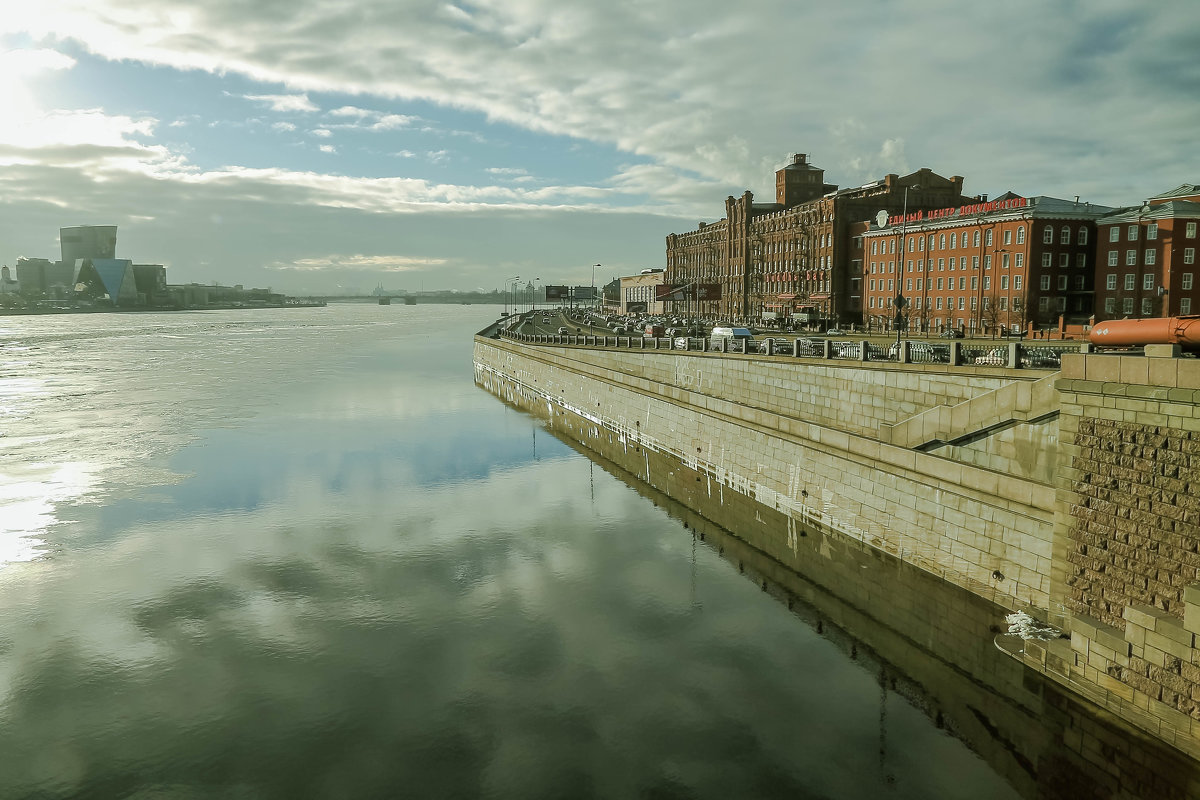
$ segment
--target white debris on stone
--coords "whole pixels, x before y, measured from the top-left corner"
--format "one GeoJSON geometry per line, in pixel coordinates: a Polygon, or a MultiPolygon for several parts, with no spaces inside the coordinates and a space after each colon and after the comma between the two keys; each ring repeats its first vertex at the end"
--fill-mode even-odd
{"type": "Polygon", "coordinates": [[[1016,635],[1025,640],[1039,640],[1046,641],[1058,639],[1063,635],[1061,631],[1032,617],[1024,612],[1017,612],[1004,617],[1009,624],[1008,633],[1016,635]]]}

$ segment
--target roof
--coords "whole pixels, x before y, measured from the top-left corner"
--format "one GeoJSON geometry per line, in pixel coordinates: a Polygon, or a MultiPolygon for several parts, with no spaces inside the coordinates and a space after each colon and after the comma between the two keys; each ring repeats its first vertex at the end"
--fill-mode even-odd
{"type": "Polygon", "coordinates": [[[1166,199],[1176,197],[1183,197],[1200,195],[1200,184],[1194,184],[1184,183],[1174,189],[1151,196],[1149,200],[1166,199]]]}
{"type": "Polygon", "coordinates": [[[1172,200],[1163,203],[1134,207],[1122,210],[1098,220],[1098,224],[1108,224],[1170,218],[1200,218],[1200,202],[1196,202],[1180,200],[1172,200]]]}

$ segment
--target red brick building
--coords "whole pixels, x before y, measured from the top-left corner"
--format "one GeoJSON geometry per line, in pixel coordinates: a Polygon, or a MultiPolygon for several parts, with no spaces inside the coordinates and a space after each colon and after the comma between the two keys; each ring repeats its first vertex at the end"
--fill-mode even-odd
{"type": "Polygon", "coordinates": [[[1088,321],[1092,314],[1097,219],[1114,211],[1107,207],[1046,197],[1028,198],[1009,193],[990,202],[983,200],[953,207],[909,213],[907,219],[891,216],[884,224],[862,223],[850,232],[853,239],[861,239],[865,304],[864,319],[873,329],[891,329],[896,312],[895,297],[904,296],[906,321],[913,332],[934,333],[951,328],[970,335],[1043,328],[1088,321]]]}
{"type": "Polygon", "coordinates": [[[907,209],[932,209],[970,201],[962,193],[963,177],[943,178],[926,168],[902,177],[894,174],[862,186],[843,189],[825,182],[823,170],[809,163],[805,154],[796,154],[791,163],[777,171],[775,203],[755,203],[752,192],[726,198],[724,219],[712,224],[701,223],[696,230],[666,237],[666,284],[717,283],[722,287],[721,300],[701,303],[690,310],[712,318],[743,320],[780,316],[814,324],[860,322],[864,309],[861,255],[848,234],[852,223],[874,217],[882,210],[896,215],[907,209]]]}
{"type": "Polygon", "coordinates": [[[1200,185],[1184,184],[1177,188],[1151,198],[1140,207],[1123,210],[1099,220],[1096,320],[1120,318],[1162,317],[1200,313],[1200,289],[1196,282],[1196,255],[1200,245],[1200,185]]]}

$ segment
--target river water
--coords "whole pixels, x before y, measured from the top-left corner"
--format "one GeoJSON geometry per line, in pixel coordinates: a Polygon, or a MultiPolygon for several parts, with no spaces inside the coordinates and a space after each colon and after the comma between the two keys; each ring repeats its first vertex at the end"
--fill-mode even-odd
{"type": "MultiPolygon", "coordinates": [[[[301,797],[563,797],[1016,798],[1047,782],[1008,732],[997,735],[987,706],[1008,702],[977,686],[985,721],[950,725],[922,680],[888,665],[889,653],[868,657],[858,637],[894,635],[817,622],[744,574],[714,531],[702,541],[680,510],[479,388],[472,382],[471,335],[496,317],[492,307],[333,305],[326,308],[188,313],[0,317],[0,797],[296,798],[301,797]]],[[[1042,752],[1072,728],[1015,704],[1042,752]]],[[[980,653],[995,651],[983,629],[980,653]]]]}

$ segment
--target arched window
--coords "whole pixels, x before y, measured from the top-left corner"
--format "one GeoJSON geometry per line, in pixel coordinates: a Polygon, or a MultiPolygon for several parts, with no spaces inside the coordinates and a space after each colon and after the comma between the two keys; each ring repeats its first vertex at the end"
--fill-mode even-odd
{"type": "Polygon", "coordinates": [[[973,238],[973,246],[977,247],[980,246],[980,230],[975,230],[973,238]]]}
{"type": "Polygon", "coordinates": [[[1043,243],[1048,244],[1053,244],[1053,226],[1048,225],[1044,227],[1043,236],[1043,243]]]}
{"type": "Polygon", "coordinates": [[[1078,243],[1081,245],[1086,245],[1088,240],[1088,232],[1086,226],[1080,226],[1078,233],[1078,243]]]}
{"type": "Polygon", "coordinates": [[[1025,228],[1023,225],[1018,227],[1017,232],[1017,244],[1023,244],[1025,241],[1025,228]]]}
{"type": "Polygon", "coordinates": [[[939,249],[946,249],[946,234],[941,234],[939,238],[939,249]]]}
{"type": "Polygon", "coordinates": [[[1060,239],[1060,243],[1065,245],[1070,244],[1071,240],[1071,231],[1069,226],[1064,225],[1061,231],[1060,239]]]}
{"type": "Polygon", "coordinates": [[[993,245],[993,229],[989,228],[986,232],[985,237],[985,245],[989,247],[993,245]]]}

